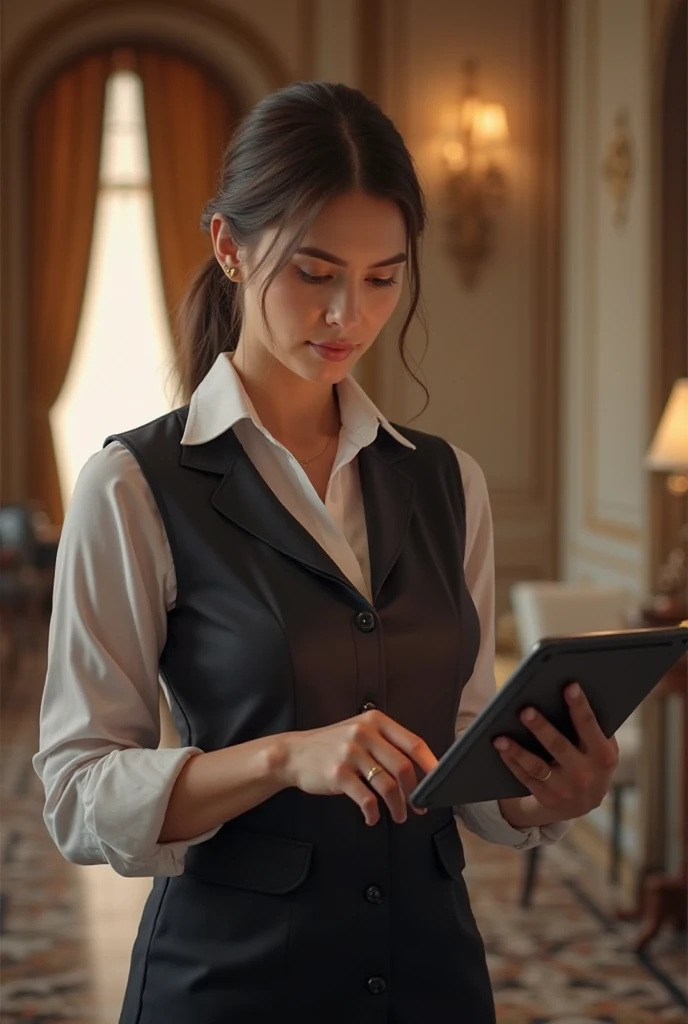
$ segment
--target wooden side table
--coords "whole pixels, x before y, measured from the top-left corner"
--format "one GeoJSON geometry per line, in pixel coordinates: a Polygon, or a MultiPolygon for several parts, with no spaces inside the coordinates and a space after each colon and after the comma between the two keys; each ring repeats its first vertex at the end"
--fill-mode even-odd
{"type": "MultiPolygon", "coordinates": [[[[688,893],[688,655],[673,667],[656,688],[655,693],[663,712],[669,699],[678,698],[682,723],[680,731],[681,747],[679,754],[679,811],[681,819],[680,866],[674,874],[654,871],[652,865],[647,865],[642,869],[637,908],[622,916],[627,919],[641,919],[642,924],[633,942],[634,950],[642,951],[666,922],[671,922],[680,927],[686,927],[688,893]]],[[[677,620],[653,611],[643,611],[642,625],[650,627],[676,625],[677,620]]],[[[664,793],[652,794],[656,799],[664,800],[664,793]]]]}

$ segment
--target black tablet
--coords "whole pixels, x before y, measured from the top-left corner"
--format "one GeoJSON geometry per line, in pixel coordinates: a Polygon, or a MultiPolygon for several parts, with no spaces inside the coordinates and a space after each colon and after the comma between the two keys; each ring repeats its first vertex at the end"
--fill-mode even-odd
{"type": "Polygon", "coordinates": [[[610,738],[681,656],[688,652],[688,626],[687,622],[675,627],[608,632],[544,639],[536,643],[508,681],[411,793],[410,802],[415,807],[446,807],[525,795],[529,792],[505,765],[492,743],[498,736],[505,735],[550,763],[552,758],[520,720],[520,715],[527,706],[534,706],[568,738],[577,744],[577,736],[563,692],[568,683],[579,682],[606,736],[610,738]]]}

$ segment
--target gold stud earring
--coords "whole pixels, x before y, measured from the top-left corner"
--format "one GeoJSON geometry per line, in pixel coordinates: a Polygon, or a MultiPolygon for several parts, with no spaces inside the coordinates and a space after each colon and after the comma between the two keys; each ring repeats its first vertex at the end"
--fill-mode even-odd
{"type": "Polygon", "coordinates": [[[230,268],[226,263],[223,268],[230,280],[235,281],[235,277],[237,273],[237,268],[233,267],[230,268]]]}

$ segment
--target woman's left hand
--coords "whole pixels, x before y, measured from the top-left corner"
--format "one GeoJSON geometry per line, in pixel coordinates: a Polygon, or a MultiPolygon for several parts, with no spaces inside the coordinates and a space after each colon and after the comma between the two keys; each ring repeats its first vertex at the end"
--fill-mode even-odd
{"type": "Polygon", "coordinates": [[[581,745],[577,748],[534,708],[523,711],[521,719],[557,763],[551,767],[539,757],[531,753],[512,740],[501,737],[493,741],[506,765],[529,790],[540,806],[517,809],[514,805],[529,798],[499,801],[508,819],[517,826],[516,819],[523,818],[522,825],[568,820],[582,816],[600,805],[610,786],[613,773],[618,763],[618,744],[614,737],[606,739],[583,692],[578,684],[570,684],[564,692],[581,745]]]}

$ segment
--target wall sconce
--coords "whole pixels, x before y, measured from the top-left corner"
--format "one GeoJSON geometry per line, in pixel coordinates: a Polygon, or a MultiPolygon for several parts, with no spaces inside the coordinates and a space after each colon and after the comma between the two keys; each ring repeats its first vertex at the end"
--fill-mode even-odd
{"type": "Polygon", "coordinates": [[[471,288],[476,284],[480,270],[494,249],[495,214],[504,201],[506,194],[506,178],[501,165],[509,135],[505,109],[501,104],[484,102],[479,98],[476,81],[477,71],[475,62],[469,61],[464,64],[464,83],[461,101],[445,108],[441,113],[440,140],[447,178],[446,187],[448,250],[458,263],[461,277],[466,287],[471,288]]]}

